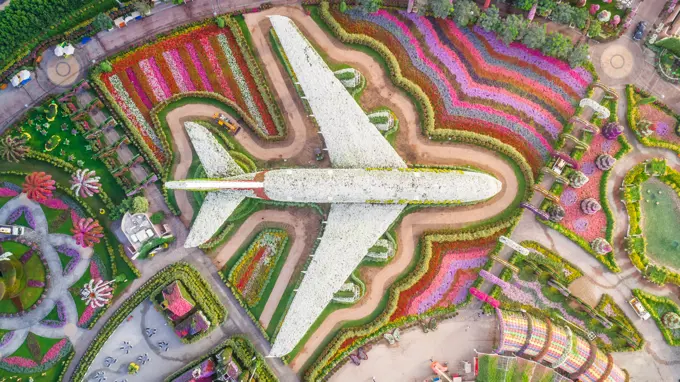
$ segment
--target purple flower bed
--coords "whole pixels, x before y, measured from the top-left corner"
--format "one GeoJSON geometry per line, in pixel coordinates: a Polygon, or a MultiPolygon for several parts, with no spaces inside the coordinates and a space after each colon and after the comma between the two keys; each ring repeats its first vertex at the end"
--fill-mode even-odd
{"type": "Polygon", "coordinates": [[[30,228],[35,229],[35,223],[34,218],[32,214],[29,209],[25,206],[21,206],[15,210],[8,216],[7,221],[8,224],[12,224],[16,221],[23,215],[24,215],[28,224],[30,228]]]}
{"type": "Polygon", "coordinates": [[[589,224],[588,220],[585,218],[578,218],[574,223],[573,228],[574,226],[574,231],[580,233],[586,232],[587,228],[588,228],[589,224]]]}
{"type": "MultiPolygon", "coordinates": [[[[447,293],[453,282],[457,272],[460,270],[478,268],[484,265],[488,259],[485,257],[475,258],[458,260],[454,260],[449,264],[444,277],[437,288],[425,298],[420,301],[418,305],[417,313],[421,314],[431,308],[443,298],[447,293]]],[[[441,265],[445,266],[447,265],[443,264],[441,265]]]]}
{"type": "Polygon", "coordinates": [[[32,249],[30,249],[22,255],[19,260],[22,264],[26,264],[33,255],[34,254],[34,250],[32,249]]]}
{"type": "Polygon", "coordinates": [[[565,189],[567,190],[564,190],[560,198],[561,203],[565,206],[570,206],[577,202],[577,194],[574,190],[570,189],[565,189]]]}
{"type": "Polygon", "coordinates": [[[46,319],[40,321],[40,324],[44,325],[48,327],[55,328],[60,328],[64,326],[65,326],[66,322],[65,321],[51,320],[46,319]]]}
{"type": "Polygon", "coordinates": [[[42,288],[45,286],[44,282],[39,280],[34,280],[32,279],[27,281],[27,286],[30,287],[38,288],[42,288]]]}
{"type": "Polygon", "coordinates": [[[5,188],[18,192],[16,193],[21,193],[22,191],[22,187],[13,183],[4,181],[0,183],[4,189],[5,188]]]}
{"type": "Polygon", "coordinates": [[[71,258],[69,262],[63,272],[63,275],[67,275],[71,273],[76,265],[80,259],[80,253],[76,250],[63,245],[56,248],[55,249],[59,252],[71,258]]]}
{"type": "Polygon", "coordinates": [[[15,331],[9,331],[11,332],[6,332],[0,339],[0,347],[2,347],[6,345],[14,336],[15,331]]]}
{"type": "Polygon", "coordinates": [[[595,171],[596,167],[594,163],[590,162],[585,162],[587,163],[582,164],[581,168],[581,172],[588,176],[592,175],[595,171]]]}
{"type": "Polygon", "coordinates": [[[506,290],[512,286],[507,282],[506,281],[499,278],[493,274],[485,270],[481,270],[480,272],[480,276],[487,281],[494,284],[499,286],[502,290],[506,290]]]}
{"type": "Polygon", "coordinates": [[[660,135],[661,136],[666,136],[671,130],[669,124],[665,122],[659,122],[657,123],[656,124],[656,134],[660,135]]]}
{"type": "MultiPolygon", "coordinates": [[[[549,300],[543,295],[541,284],[537,281],[531,282],[525,281],[516,277],[512,280],[515,284],[514,289],[518,290],[526,295],[532,296],[532,302],[514,301],[533,306],[542,310],[549,308],[557,309],[566,320],[585,328],[584,322],[578,318],[574,317],[569,314],[561,303],[557,303],[549,300]]],[[[512,299],[511,297],[507,295],[505,291],[503,293],[507,296],[512,299]]]]}

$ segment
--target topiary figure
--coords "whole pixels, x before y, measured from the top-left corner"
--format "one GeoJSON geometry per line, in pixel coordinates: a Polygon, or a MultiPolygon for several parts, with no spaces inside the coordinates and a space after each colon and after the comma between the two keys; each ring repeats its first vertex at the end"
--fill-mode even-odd
{"type": "Polygon", "coordinates": [[[91,218],[80,218],[71,231],[77,244],[84,248],[94,246],[94,244],[99,243],[101,237],[103,237],[103,227],[101,227],[97,221],[91,218]]]}
{"type": "Polygon", "coordinates": [[[33,172],[25,177],[25,182],[23,185],[23,191],[29,199],[34,200],[37,202],[42,202],[52,197],[52,191],[55,190],[55,181],[49,175],[44,172],[33,172]]]}
{"type": "Polygon", "coordinates": [[[78,169],[75,174],[72,175],[71,184],[71,188],[75,193],[77,195],[84,198],[89,197],[95,194],[100,192],[101,183],[99,183],[100,177],[96,176],[95,171],[87,169],[78,169]]]}
{"type": "Polygon", "coordinates": [[[564,218],[566,213],[564,209],[561,205],[557,204],[552,204],[548,207],[547,211],[549,215],[549,220],[553,222],[558,223],[564,218]]]}
{"type": "Polygon", "coordinates": [[[8,135],[0,140],[0,158],[6,161],[10,162],[19,162],[25,155],[28,151],[28,147],[26,145],[26,137],[13,137],[8,135]]]}
{"type": "Polygon", "coordinates": [[[580,188],[584,186],[589,180],[589,178],[583,173],[579,171],[573,171],[569,176],[569,180],[571,187],[576,188],[580,188]]]}
{"type": "Polygon", "coordinates": [[[580,205],[582,212],[589,215],[592,215],[601,210],[601,207],[599,203],[593,198],[587,198],[582,201],[580,205]]]}
{"type": "Polygon", "coordinates": [[[132,201],[131,212],[134,214],[147,212],[149,208],[149,203],[147,199],[145,197],[141,196],[137,196],[132,199],[132,201]]]}
{"type": "Polygon", "coordinates": [[[665,327],[672,330],[679,329],[680,329],[680,315],[674,312],[668,312],[662,316],[662,322],[665,327]]]}
{"type": "Polygon", "coordinates": [[[606,154],[603,153],[598,156],[595,161],[595,166],[596,164],[597,168],[603,171],[606,171],[612,168],[616,161],[616,159],[610,155],[606,154]]]}
{"type": "Polygon", "coordinates": [[[620,134],[622,134],[624,129],[622,125],[617,122],[609,122],[602,127],[601,132],[603,136],[607,139],[612,140],[616,139],[620,134]]]}
{"type": "Polygon", "coordinates": [[[591,246],[594,251],[599,255],[603,255],[608,253],[612,251],[612,248],[610,244],[603,238],[596,238],[591,242],[591,246]]]}

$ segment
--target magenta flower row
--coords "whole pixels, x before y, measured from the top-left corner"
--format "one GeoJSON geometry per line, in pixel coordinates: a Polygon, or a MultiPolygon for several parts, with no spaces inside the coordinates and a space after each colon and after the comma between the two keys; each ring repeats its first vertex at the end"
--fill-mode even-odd
{"type": "Polygon", "coordinates": [[[163,52],[163,56],[170,69],[170,71],[180,91],[180,92],[184,92],[195,91],[195,88],[184,65],[178,52],[176,49],[173,49],[168,51],[163,52]]]}
{"type": "Polygon", "coordinates": [[[200,60],[196,50],[192,43],[186,43],[185,46],[188,53],[191,58],[192,62],[198,73],[201,79],[203,87],[206,91],[213,92],[213,88],[209,81],[207,74],[200,60]]]}
{"type": "Polygon", "coordinates": [[[132,67],[127,67],[125,70],[127,76],[129,80],[132,84],[136,92],[147,109],[153,108],[153,105],[151,101],[148,97],[141,85],[132,67]]]}
{"type": "Polygon", "coordinates": [[[212,68],[211,68],[216,78],[220,85],[221,89],[221,93],[226,97],[232,100],[235,99],[231,89],[225,77],[221,66],[219,62],[216,54],[208,38],[201,38],[200,41],[201,45],[212,68]]]}
{"type": "Polygon", "coordinates": [[[144,74],[150,87],[157,102],[161,102],[170,97],[170,90],[167,84],[161,76],[159,81],[160,70],[157,66],[155,71],[151,61],[155,59],[153,57],[149,59],[144,59],[139,62],[140,68],[144,74]]]}

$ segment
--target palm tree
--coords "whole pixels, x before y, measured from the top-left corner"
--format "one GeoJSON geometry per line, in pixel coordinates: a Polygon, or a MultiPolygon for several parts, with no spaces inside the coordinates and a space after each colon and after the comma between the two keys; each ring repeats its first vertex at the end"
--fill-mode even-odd
{"type": "Polygon", "coordinates": [[[0,140],[0,157],[7,161],[18,162],[23,158],[28,150],[28,146],[25,146],[26,141],[26,137],[13,137],[9,135],[0,140]]]}

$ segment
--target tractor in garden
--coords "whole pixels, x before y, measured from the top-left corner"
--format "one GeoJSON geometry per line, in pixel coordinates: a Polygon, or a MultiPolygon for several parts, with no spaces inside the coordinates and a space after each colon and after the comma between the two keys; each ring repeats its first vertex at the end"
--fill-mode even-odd
{"type": "Polygon", "coordinates": [[[225,127],[230,135],[233,136],[240,130],[240,126],[236,122],[236,121],[222,113],[215,113],[213,116],[213,120],[217,125],[221,127],[225,127]]]}

